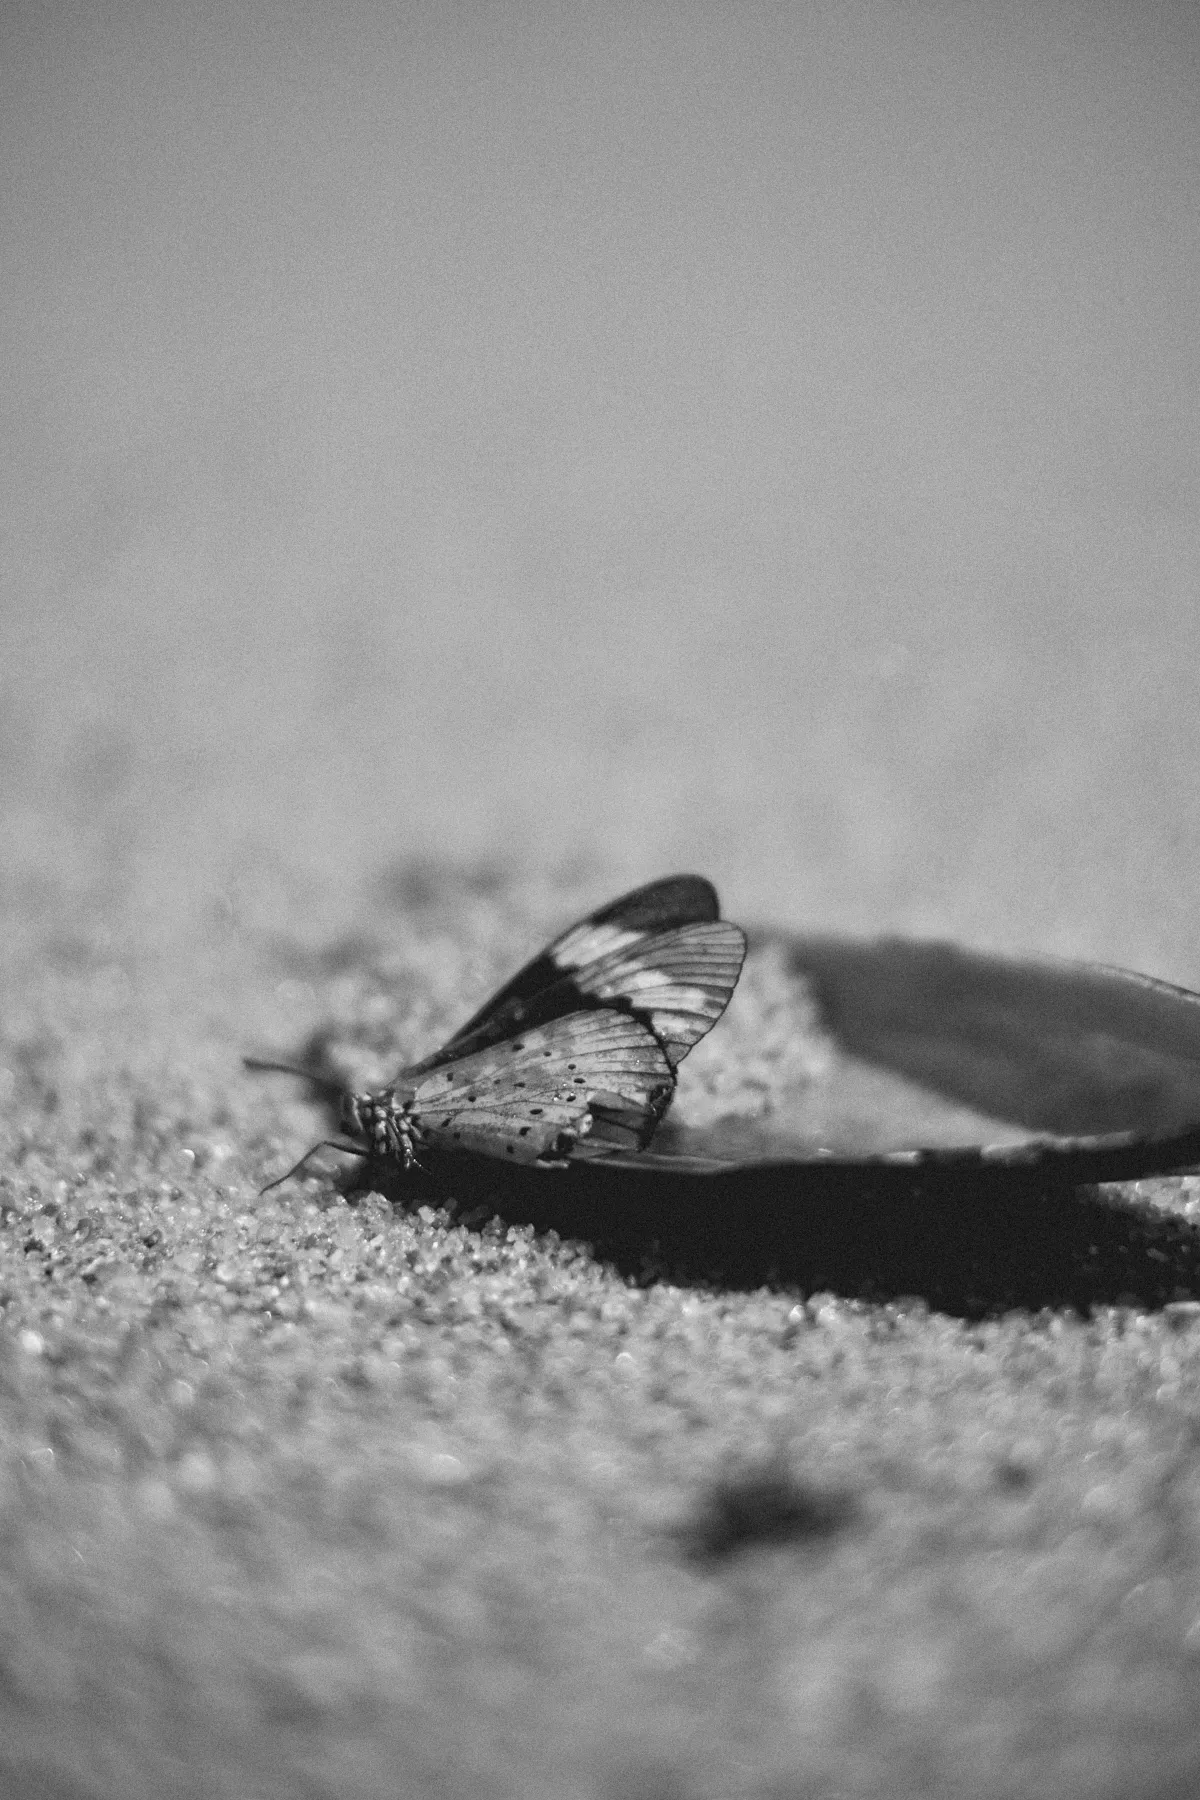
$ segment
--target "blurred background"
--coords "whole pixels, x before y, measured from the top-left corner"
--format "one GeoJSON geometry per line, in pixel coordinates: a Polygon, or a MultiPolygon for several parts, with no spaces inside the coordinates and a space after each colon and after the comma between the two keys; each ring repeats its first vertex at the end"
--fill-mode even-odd
{"type": "Polygon", "coordinates": [[[1191,4],[539,4],[11,3],[1,29],[5,294],[0,764],[4,881],[19,903],[95,886],[145,909],[207,907],[265,867],[342,889],[409,855],[583,871],[592,897],[679,866],[710,873],[733,915],[839,928],[947,933],[976,944],[1103,957],[1200,984],[1200,796],[1197,791],[1200,16],[1191,4]]]}

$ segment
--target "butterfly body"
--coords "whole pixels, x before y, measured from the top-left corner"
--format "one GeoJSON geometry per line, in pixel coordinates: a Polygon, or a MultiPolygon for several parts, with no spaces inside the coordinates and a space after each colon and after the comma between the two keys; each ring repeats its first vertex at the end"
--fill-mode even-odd
{"type": "Polygon", "coordinates": [[[347,1133],[365,1140],[371,1156],[379,1161],[394,1160],[406,1171],[418,1161],[416,1152],[420,1139],[419,1125],[408,1102],[399,1097],[393,1088],[376,1094],[346,1094],[342,1104],[342,1126],[347,1133]]]}
{"type": "Polygon", "coordinates": [[[674,1095],[677,1064],[722,1015],[740,973],[746,941],[738,926],[720,920],[716,892],[700,877],[681,875],[638,889],[575,924],[516,975],[438,1051],[401,1071],[390,1086],[374,1094],[346,1094],[342,1101],[342,1126],[356,1143],[336,1146],[408,1170],[423,1150],[480,1154],[517,1164],[557,1166],[571,1159],[619,1154],[645,1148],[674,1095]]]}

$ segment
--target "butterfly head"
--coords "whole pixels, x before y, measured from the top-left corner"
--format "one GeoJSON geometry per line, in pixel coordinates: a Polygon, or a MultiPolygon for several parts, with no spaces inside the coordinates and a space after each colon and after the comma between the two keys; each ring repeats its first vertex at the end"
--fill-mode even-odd
{"type": "Polygon", "coordinates": [[[408,1103],[392,1089],[375,1094],[345,1093],[342,1101],[341,1124],[345,1133],[366,1140],[367,1154],[379,1160],[397,1160],[405,1169],[415,1163],[416,1121],[408,1103]]]}

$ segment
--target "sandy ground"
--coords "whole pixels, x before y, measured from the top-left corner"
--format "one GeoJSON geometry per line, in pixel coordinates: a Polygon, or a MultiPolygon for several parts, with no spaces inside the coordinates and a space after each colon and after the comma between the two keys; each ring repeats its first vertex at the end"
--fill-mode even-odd
{"type": "MultiPolygon", "coordinates": [[[[1115,1795],[1192,1793],[1200,1773],[1194,1718],[1200,1674],[1199,1183],[1177,1177],[1099,1193],[981,1202],[966,1189],[897,1206],[851,1188],[830,1210],[798,1202],[772,1241],[731,1219],[721,1247],[685,1217],[667,1245],[629,1219],[599,1219],[599,1254],[494,1217],[487,1187],[394,1207],[379,1193],[349,1203],[326,1174],[257,1194],[323,1123],[297,1095],[239,1070],[245,1044],[294,1046],[323,1023],[352,1060],[420,1051],[538,939],[545,896],[419,868],[385,906],[374,892],[338,936],[245,933],[224,918],[164,951],[131,943],[114,915],[72,935],[27,916],[7,933],[0,1403],[3,1407],[3,1771],[13,1795],[1115,1795]]],[[[686,1102],[697,1117],[705,1087],[736,1088],[739,1045],[787,1060],[766,966],[686,1102]]]]}
{"type": "MultiPolygon", "coordinates": [[[[293,1085],[247,1080],[239,1057],[333,1028],[363,1062],[425,1050],[567,918],[643,878],[695,867],[744,923],[943,935],[978,946],[1099,958],[1200,987],[1197,660],[1196,18],[1191,7],[1079,7],[567,8],[11,7],[1,28],[6,273],[0,655],[0,1570],[0,1752],[14,1796],[494,1795],[783,1800],[794,1795],[1189,1796],[1200,1786],[1195,1185],[1178,1179],[1042,1205],[887,1212],[865,1192],[802,1220],[777,1254],[671,1255],[593,1217],[592,1255],[546,1233],[345,1198],[329,1173],[258,1196],[325,1123],[293,1085]]],[[[713,1037],[703,1080],[735,1083],[787,1041],[761,971],[753,1010],[713,1037]]]]}

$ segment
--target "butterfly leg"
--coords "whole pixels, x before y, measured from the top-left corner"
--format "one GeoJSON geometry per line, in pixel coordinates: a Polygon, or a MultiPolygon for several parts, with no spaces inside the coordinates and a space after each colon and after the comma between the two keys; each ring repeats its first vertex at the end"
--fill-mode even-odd
{"type": "Polygon", "coordinates": [[[331,1147],[344,1153],[361,1158],[365,1153],[360,1146],[347,1144],[330,1139],[320,1141],[312,1146],[307,1152],[282,1175],[264,1186],[259,1191],[260,1197],[288,1180],[302,1169],[317,1150],[324,1147],[331,1147]]]}
{"type": "Polygon", "coordinates": [[[416,1153],[416,1135],[407,1119],[398,1120],[396,1127],[397,1146],[402,1167],[406,1171],[413,1167],[424,1169],[416,1153]]]}

